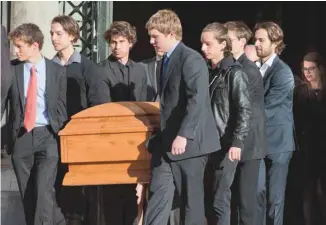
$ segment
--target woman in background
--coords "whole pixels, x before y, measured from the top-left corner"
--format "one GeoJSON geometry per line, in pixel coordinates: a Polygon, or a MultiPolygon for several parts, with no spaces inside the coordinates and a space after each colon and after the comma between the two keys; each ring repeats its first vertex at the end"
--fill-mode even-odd
{"type": "Polygon", "coordinates": [[[303,214],[306,225],[326,224],[325,216],[326,214],[326,171],[324,158],[326,155],[326,134],[325,130],[326,126],[326,82],[325,65],[322,56],[316,52],[310,52],[304,56],[302,66],[302,76],[303,82],[299,85],[295,87],[294,94],[293,108],[296,133],[299,147],[300,163],[302,171],[302,190],[303,214]],[[319,218],[322,214],[324,218],[319,218]]]}

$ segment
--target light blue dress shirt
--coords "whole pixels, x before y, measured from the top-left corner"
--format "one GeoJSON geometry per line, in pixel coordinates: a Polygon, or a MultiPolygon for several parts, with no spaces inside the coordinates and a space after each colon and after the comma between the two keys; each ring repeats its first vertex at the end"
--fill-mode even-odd
{"type": "Polygon", "coordinates": [[[169,59],[171,55],[177,46],[180,42],[181,41],[177,41],[177,43],[168,51],[166,55],[167,55],[167,56],[169,59]]]}

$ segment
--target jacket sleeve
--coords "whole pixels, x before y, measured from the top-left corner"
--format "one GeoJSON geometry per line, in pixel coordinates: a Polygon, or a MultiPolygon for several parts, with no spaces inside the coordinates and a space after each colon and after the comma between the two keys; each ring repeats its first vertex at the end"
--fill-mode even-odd
{"type": "Polygon", "coordinates": [[[58,106],[59,119],[60,123],[59,125],[59,129],[62,129],[65,125],[68,120],[67,109],[66,98],[67,86],[67,82],[66,69],[64,68],[62,68],[61,75],[59,78],[59,93],[57,106],[58,106]]]}
{"type": "Polygon", "coordinates": [[[272,118],[273,118],[275,112],[275,108],[284,103],[289,96],[289,94],[293,95],[294,83],[294,78],[292,73],[290,69],[288,68],[283,68],[275,73],[271,79],[270,86],[268,91],[265,95],[265,107],[266,115],[267,119],[272,118]]]}
{"type": "Polygon", "coordinates": [[[9,49],[9,45],[5,29],[2,25],[1,28],[1,117],[3,114],[6,106],[7,98],[8,93],[11,86],[13,75],[14,77],[13,69],[11,65],[9,56],[10,52],[9,49]]]}
{"type": "Polygon", "coordinates": [[[248,78],[247,74],[240,70],[239,70],[232,74],[231,73],[230,82],[230,92],[231,96],[230,103],[235,111],[236,115],[236,125],[234,131],[233,130],[232,145],[233,147],[237,147],[243,150],[245,137],[247,136],[250,128],[251,118],[251,107],[249,91],[248,84],[248,78]]]}
{"type": "Polygon", "coordinates": [[[190,54],[186,59],[183,65],[182,71],[185,84],[186,99],[187,103],[185,115],[182,121],[181,126],[179,130],[178,135],[190,139],[194,139],[197,127],[205,109],[208,97],[209,75],[207,66],[203,58],[199,55],[195,54],[190,54]]]}
{"type": "Polygon", "coordinates": [[[85,72],[85,76],[87,81],[88,90],[87,95],[89,106],[93,106],[103,104],[111,101],[110,92],[110,84],[109,79],[105,72],[103,67],[99,66],[94,63],[90,63],[87,67],[85,72]]]}

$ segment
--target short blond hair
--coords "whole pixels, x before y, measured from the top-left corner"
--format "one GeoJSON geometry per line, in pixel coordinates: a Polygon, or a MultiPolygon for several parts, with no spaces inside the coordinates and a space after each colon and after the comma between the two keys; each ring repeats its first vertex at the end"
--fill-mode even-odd
{"type": "Polygon", "coordinates": [[[12,41],[20,40],[28,44],[29,45],[31,45],[36,42],[39,46],[39,50],[41,50],[43,46],[44,40],[44,36],[42,32],[39,27],[35,24],[31,23],[25,23],[15,28],[9,35],[9,40],[12,41]]]}
{"type": "Polygon", "coordinates": [[[166,9],[162,10],[160,10],[150,17],[145,26],[148,31],[151,30],[155,29],[164,34],[167,35],[171,32],[175,34],[176,39],[180,41],[182,40],[182,27],[181,22],[178,16],[174,11],[166,9]]]}

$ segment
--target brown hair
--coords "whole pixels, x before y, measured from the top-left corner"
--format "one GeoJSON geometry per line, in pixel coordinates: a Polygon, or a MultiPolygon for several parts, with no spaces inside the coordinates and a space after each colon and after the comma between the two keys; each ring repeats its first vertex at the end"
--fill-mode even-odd
{"type": "Polygon", "coordinates": [[[38,26],[32,23],[26,23],[17,27],[9,34],[9,38],[11,41],[20,40],[21,40],[30,45],[31,45],[36,42],[39,46],[39,50],[41,50],[43,46],[44,41],[44,37],[43,34],[38,26]]]}
{"type": "Polygon", "coordinates": [[[284,35],[282,30],[280,27],[280,26],[273,22],[260,22],[262,23],[257,23],[254,28],[254,32],[255,32],[260,29],[263,29],[267,31],[268,37],[269,38],[271,42],[276,44],[276,48],[275,50],[276,54],[280,55],[284,49],[285,48],[285,44],[283,42],[284,35]]]}
{"type": "Polygon", "coordinates": [[[242,21],[230,21],[224,24],[224,26],[230,31],[234,31],[237,38],[239,39],[243,38],[247,41],[245,42],[248,43],[252,36],[252,33],[248,26],[242,21]]]}
{"type": "MultiPolygon", "coordinates": [[[[321,85],[322,89],[325,89],[326,81],[325,66],[325,62],[322,56],[317,52],[309,52],[303,57],[303,61],[306,61],[316,63],[317,68],[320,70],[320,77],[321,85]]],[[[302,74],[302,78],[304,82],[310,85],[309,83],[306,79],[303,73],[302,74]]],[[[302,61],[302,65],[303,67],[303,63],[302,61]]]]}
{"type": "Polygon", "coordinates": [[[105,40],[109,43],[110,43],[112,36],[121,36],[125,37],[133,46],[136,43],[137,39],[136,29],[135,27],[130,25],[128,22],[124,21],[114,21],[111,25],[109,29],[105,31],[103,36],[105,40]]]}
{"type": "Polygon", "coordinates": [[[74,37],[73,42],[74,43],[76,43],[79,38],[80,33],[80,29],[79,26],[75,20],[71,17],[65,15],[61,15],[61,16],[54,17],[51,23],[58,23],[62,26],[64,31],[68,33],[70,36],[74,37]]]}
{"type": "Polygon", "coordinates": [[[174,11],[166,9],[162,10],[160,10],[150,17],[145,26],[147,30],[151,30],[155,29],[164,34],[167,35],[171,32],[175,34],[176,39],[180,41],[182,40],[182,27],[181,22],[178,16],[174,11]]]}
{"type": "Polygon", "coordinates": [[[223,51],[224,51],[224,55],[226,56],[230,54],[232,50],[232,46],[231,41],[228,35],[228,31],[227,28],[220,23],[216,22],[215,22],[207,25],[206,26],[203,30],[202,33],[205,32],[213,32],[215,37],[219,43],[223,43],[221,42],[225,41],[226,45],[223,51]]]}

